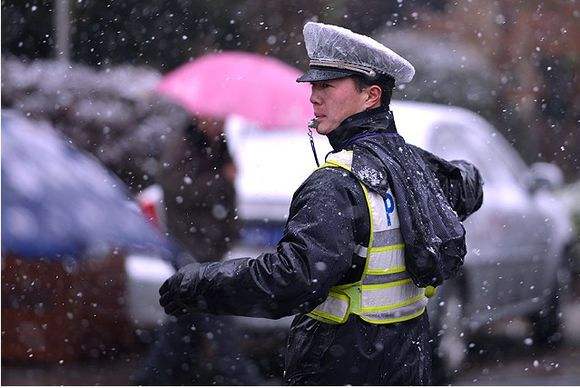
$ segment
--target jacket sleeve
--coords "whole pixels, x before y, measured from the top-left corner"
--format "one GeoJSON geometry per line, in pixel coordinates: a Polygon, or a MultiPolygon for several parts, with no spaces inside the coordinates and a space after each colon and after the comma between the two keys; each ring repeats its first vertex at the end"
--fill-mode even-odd
{"type": "Polygon", "coordinates": [[[435,175],[449,203],[462,221],[466,219],[481,207],[483,200],[483,180],[477,168],[472,164],[462,160],[447,161],[429,152],[417,147],[412,147],[419,152],[435,175]]]}
{"type": "Polygon", "coordinates": [[[197,303],[196,310],[202,312],[272,318],[276,319],[281,317],[310,311],[325,299],[330,288],[338,283],[350,268],[354,249],[354,195],[343,182],[348,179],[355,180],[343,172],[336,169],[327,168],[315,171],[296,192],[291,203],[290,212],[283,237],[278,244],[276,253],[264,253],[255,258],[242,258],[204,265],[196,289],[197,303]]]}

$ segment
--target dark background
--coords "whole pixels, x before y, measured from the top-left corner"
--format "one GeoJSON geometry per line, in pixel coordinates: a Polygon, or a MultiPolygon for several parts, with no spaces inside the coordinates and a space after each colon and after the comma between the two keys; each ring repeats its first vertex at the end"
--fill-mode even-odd
{"type": "MultiPolygon", "coordinates": [[[[386,37],[383,42],[411,60],[417,68],[416,78],[408,87],[395,94],[395,98],[425,101],[464,106],[481,114],[498,128],[528,162],[541,161],[555,162],[563,171],[568,182],[580,178],[578,129],[580,97],[577,75],[580,38],[580,10],[576,1],[448,1],[442,0],[420,1],[313,1],[215,0],[119,1],[83,0],[70,2],[71,62],[84,64],[101,69],[120,64],[145,65],[164,73],[187,61],[207,53],[225,50],[241,50],[271,55],[304,70],[307,63],[301,32],[303,24],[310,20],[338,24],[364,34],[386,37]],[[444,61],[454,55],[455,61],[444,61]]],[[[29,59],[54,58],[55,32],[54,21],[55,1],[26,1],[8,0],[2,2],[2,55],[29,59]]]]}

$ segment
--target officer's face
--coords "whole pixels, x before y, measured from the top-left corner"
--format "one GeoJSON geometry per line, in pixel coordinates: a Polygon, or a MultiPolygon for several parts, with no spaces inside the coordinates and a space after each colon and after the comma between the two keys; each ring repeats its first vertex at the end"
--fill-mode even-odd
{"type": "Polygon", "coordinates": [[[361,112],[366,109],[367,96],[365,92],[359,92],[353,79],[349,77],[333,80],[314,82],[311,83],[312,89],[310,101],[313,105],[315,115],[319,124],[317,130],[319,134],[326,135],[336,128],[345,119],[353,114],[361,112]]]}

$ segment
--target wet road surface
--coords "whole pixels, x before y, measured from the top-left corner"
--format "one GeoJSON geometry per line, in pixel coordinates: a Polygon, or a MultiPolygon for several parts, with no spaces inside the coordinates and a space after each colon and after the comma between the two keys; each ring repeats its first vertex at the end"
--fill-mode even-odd
{"type": "Polygon", "coordinates": [[[523,321],[514,321],[510,324],[504,322],[493,327],[489,327],[481,334],[471,340],[471,348],[465,367],[451,384],[456,385],[580,385],[580,298],[572,302],[568,302],[562,310],[563,321],[562,325],[563,343],[555,348],[541,348],[531,342],[529,325],[523,321]],[[485,334],[486,330],[493,334],[485,334]]]}
{"type": "MultiPolygon", "coordinates": [[[[564,340],[558,348],[543,349],[533,344],[529,337],[529,328],[526,322],[514,320],[510,323],[503,322],[487,328],[475,338],[470,339],[471,349],[465,365],[451,384],[459,385],[580,385],[580,297],[565,304],[562,311],[563,325],[562,331],[564,340]]],[[[146,353],[146,347],[139,351],[129,354],[118,354],[111,360],[31,366],[21,365],[2,365],[1,378],[2,385],[131,385],[131,377],[139,367],[146,353]]],[[[279,380],[271,379],[269,384],[279,384],[279,380]]]]}

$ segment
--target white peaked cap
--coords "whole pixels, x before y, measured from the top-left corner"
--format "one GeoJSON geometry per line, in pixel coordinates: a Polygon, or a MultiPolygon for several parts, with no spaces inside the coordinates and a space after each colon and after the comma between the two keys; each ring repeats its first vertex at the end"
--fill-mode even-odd
{"type": "MultiPolygon", "coordinates": [[[[307,22],[303,30],[305,44],[310,61],[310,67],[321,69],[328,68],[328,70],[335,69],[349,72],[350,74],[357,73],[373,78],[378,74],[388,75],[394,78],[396,84],[408,83],[414,78],[415,68],[405,59],[390,49],[370,37],[355,33],[347,29],[338,26],[312,22],[307,22]]],[[[297,81],[307,82],[312,80],[307,77],[308,72],[297,81]]]]}

